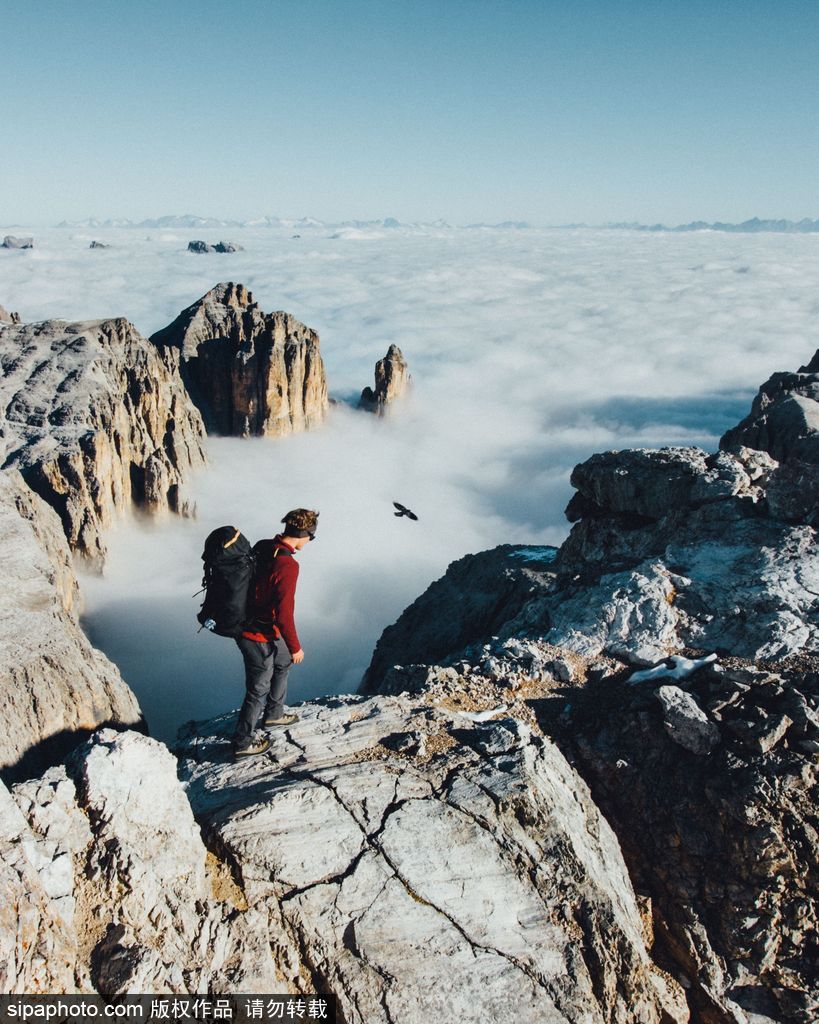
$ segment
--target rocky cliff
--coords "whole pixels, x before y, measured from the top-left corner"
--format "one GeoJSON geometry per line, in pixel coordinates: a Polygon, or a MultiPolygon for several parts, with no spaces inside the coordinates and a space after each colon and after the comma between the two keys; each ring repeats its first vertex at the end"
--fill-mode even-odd
{"type": "Polygon", "coordinates": [[[264,313],[244,285],[223,282],[185,310],[168,326],[150,337],[159,351],[179,354],[183,379],[194,402],[200,409],[209,432],[226,435],[253,435],[276,436],[311,428],[323,421],[328,405],[327,388],[318,335],[286,312],[264,313]]]}
{"type": "Polygon", "coordinates": [[[201,444],[204,432],[200,416],[187,397],[179,373],[177,353],[159,352],[124,319],[77,322],[50,321],[20,325],[0,325],[0,398],[5,411],[2,424],[3,468],[18,467],[29,485],[58,512],[71,548],[99,564],[104,556],[103,531],[132,501],[149,509],[184,510],[183,479],[189,470],[205,462],[201,444]]]}
{"type": "Polygon", "coordinates": [[[85,737],[107,721],[137,726],[143,720],[136,699],[113,664],[91,645],[79,626],[78,590],[66,539],[56,513],[26,486],[18,471],[0,471],[0,517],[4,551],[0,571],[0,698],[3,726],[0,736],[0,773],[5,780],[31,776],[61,758],[85,737]]]}
{"type": "Polygon", "coordinates": [[[384,358],[377,362],[375,368],[375,388],[364,387],[359,402],[359,408],[381,415],[385,414],[392,403],[402,397],[408,390],[411,380],[408,370],[408,365],[399,347],[395,344],[391,344],[384,358]]]}
{"type": "Polygon", "coordinates": [[[506,546],[459,560],[383,634],[360,696],[327,697],[302,705],[295,726],[275,733],[266,756],[236,764],[229,753],[236,714],[184,728],[176,755],[138,733],[99,732],[65,764],[0,793],[0,853],[8,900],[0,917],[6,991],[332,991],[348,1024],[453,1018],[493,1023],[508,1020],[600,1024],[812,1024],[819,1014],[817,959],[819,684],[819,568],[815,539],[809,416],[783,447],[779,422],[759,399],[768,444],[754,449],[730,431],[719,454],[684,448],[604,453],[575,468],[568,515],[575,525],[561,549],[506,546]]]}
{"type": "Polygon", "coordinates": [[[590,786],[594,800],[616,830],[635,889],[653,902],[654,958],[680,981],[697,1022],[814,1021],[819,1013],[816,982],[819,825],[816,759],[819,748],[819,558],[816,542],[815,375],[819,354],[796,374],[778,374],[764,385],[747,420],[726,434],[716,455],[692,448],[611,452],[591,457],[571,474],[577,492],[566,512],[575,525],[560,550],[507,547],[459,560],[382,635],[363,684],[364,692],[419,694],[434,705],[514,715],[551,737],[590,786]],[[431,627],[446,608],[446,627],[439,633],[431,627]]]}

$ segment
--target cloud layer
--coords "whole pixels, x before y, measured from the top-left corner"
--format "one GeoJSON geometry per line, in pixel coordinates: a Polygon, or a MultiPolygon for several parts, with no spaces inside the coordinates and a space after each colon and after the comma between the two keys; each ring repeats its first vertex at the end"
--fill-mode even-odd
{"type": "Polygon", "coordinates": [[[815,283],[819,269],[819,238],[806,236],[490,230],[370,231],[333,238],[309,228],[297,239],[282,231],[259,229],[228,232],[246,251],[228,256],[187,254],[187,233],[39,231],[35,251],[0,255],[0,303],[29,319],[128,316],[145,335],[164,325],[219,280],[243,281],[266,310],[285,309],[319,331],[332,395],[348,399],[372,380],[373,365],[393,341],[403,349],[416,384],[411,400],[384,423],[337,405],[324,429],[280,441],[211,439],[211,469],[192,482],[200,514],[195,522],[122,523],[110,537],[111,559],[104,581],[85,580],[89,629],[136,689],[155,732],[167,738],[181,721],[236,706],[242,694],[240,657],[230,642],[194,633],[201,544],[211,527],[233,521],[253,539],[274,533],[283,512],[299,504],[322,511],[320,538],[302,554],[297,614],[307,658],[292,674],[291,698],[354,688],[380,632],[453,558],[503,542],[559,543],[568,529],[561,512],[571,494],[567,476],[576,462],[604,448],[693,442],[712,448],[722,430],[746,412],[753,391],[772,371],[804,363],[817,347],[815,283]],[[421,518],[417,525],[390,515],[393,498],[413,507],[421,518]],[[88,250],[91,236],[112,244],[109,250],[88,250]]]}

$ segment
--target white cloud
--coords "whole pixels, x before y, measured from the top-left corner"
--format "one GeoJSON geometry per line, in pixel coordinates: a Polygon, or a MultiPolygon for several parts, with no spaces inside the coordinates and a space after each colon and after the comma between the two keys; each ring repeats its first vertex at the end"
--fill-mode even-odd
{"type": "Polygon", "coordinates": [[[239,241],[246,251],[229,255],[190,255],[183,232],[40,230],[32,253],[0,253],[0,303],[30,319],[126,316],[148,335],[222,279],[245,282],[265,310],[286,309],[319,331],[332,394],[350,396],[372,381],[373,365],[393,341],[402,347],[415,380],[413,398],[385,423],[338,406],[322,430],[276,442],[215,440],[210,443],[213,468],[194,482],[201,516],[195,523],[122,524],[110,537],[111,559],[105,582],[85,584],[94,635],[119,661],[164,736],[170,722],[236,705],[241,696],[240,661],[231,643],[192,633],[201,541],[210,527],[234,520],[253,539],[273,533],[284,510],[307,504],[322,510],[320,539],[303,553],[298,619],[308,659],[293,674],[292,696],[350,688],[384,626],[456,556],[507,541],[558,544],[568,529],[561,512],[570,495],[568,475],[574,463],[603,448],[694,442],[713,447],[722,430],[747,410],[751,393],[773,370],[797,366],[814,352],[819,237],[782,235],[654,234],[582,231],[355,230],[333,239],[318,232],[293,240],[289,229],[200,230],[198,237],[239,241]],[[390,515],[393,498],[418,511],[418,525],[390,515]],[[109,250],[88,250],[91,235],[113,245],[109,250]]]}

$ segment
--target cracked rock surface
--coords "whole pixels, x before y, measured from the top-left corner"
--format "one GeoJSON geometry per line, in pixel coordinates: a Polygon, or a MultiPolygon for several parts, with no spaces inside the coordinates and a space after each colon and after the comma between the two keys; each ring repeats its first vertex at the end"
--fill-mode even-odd
{"type": "Polygon", "coordinates": [[[593,803],[587,788],[555,746],[512,718],[479,724],[408,695],[372,698],[326,698],[301,706],[298,724],[275,735],[269,754],[235,765],[229,755],[233,716],[189,726],[180,748],[181,776],[208,843],[231,867],[250,907],[266,914],[280,969],[292,984],[337,992],[346,1022],[368,1022],[448,1018],[487,1021],[506,1021],[512,1004],[518,1020],[536,1022],[614,1022],[687,1021],[688,1015],[679,985],[652,962],[647,949],[646,927],[613,833],[593,803]]]}
{"type": "Polygon", "coordinates": [[[256,435],[277,436],[312,428],[324,419],[328,405],[327,387],[318,334],[285,312],[264,313],[245,286],[230,282],[217,285],[178,316],[176,320],[150,337],[160,351],[179,354],[182,376],[191,397],[200,410],[209,433],[240,436],[256,435]]]}
{"type": "Polygon", "coordinates": [[[182,488],[187,471],[204,463],[202,419],[186,395],[174,353],[159,353],[127,320],[113,319],[72,323],[55,320],[24,324],[0,324],[0,400],[3,409],[0,433],[4,468],[18,468],[30,486],[58,512],[71,548],[100,565],[106,553],[102,533],[132,502],[151,510],[185,510],[182,488]]]}

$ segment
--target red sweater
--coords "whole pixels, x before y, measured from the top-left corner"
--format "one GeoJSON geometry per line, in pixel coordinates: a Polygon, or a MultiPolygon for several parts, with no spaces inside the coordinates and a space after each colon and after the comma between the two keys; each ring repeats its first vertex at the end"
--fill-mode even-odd
{"type": "Polygon", "coordinates": [[[254,547],[257,565],[255,577],[248,607],[247,629],[242,636],[263,643],[282,637],[291,655],[296,653],[301,647],[294,621],[294,599],[299,570],[299,564],[293,556],[295,549],[285,542],[280,534],[272,540],[260,540],[254,547]]]}

